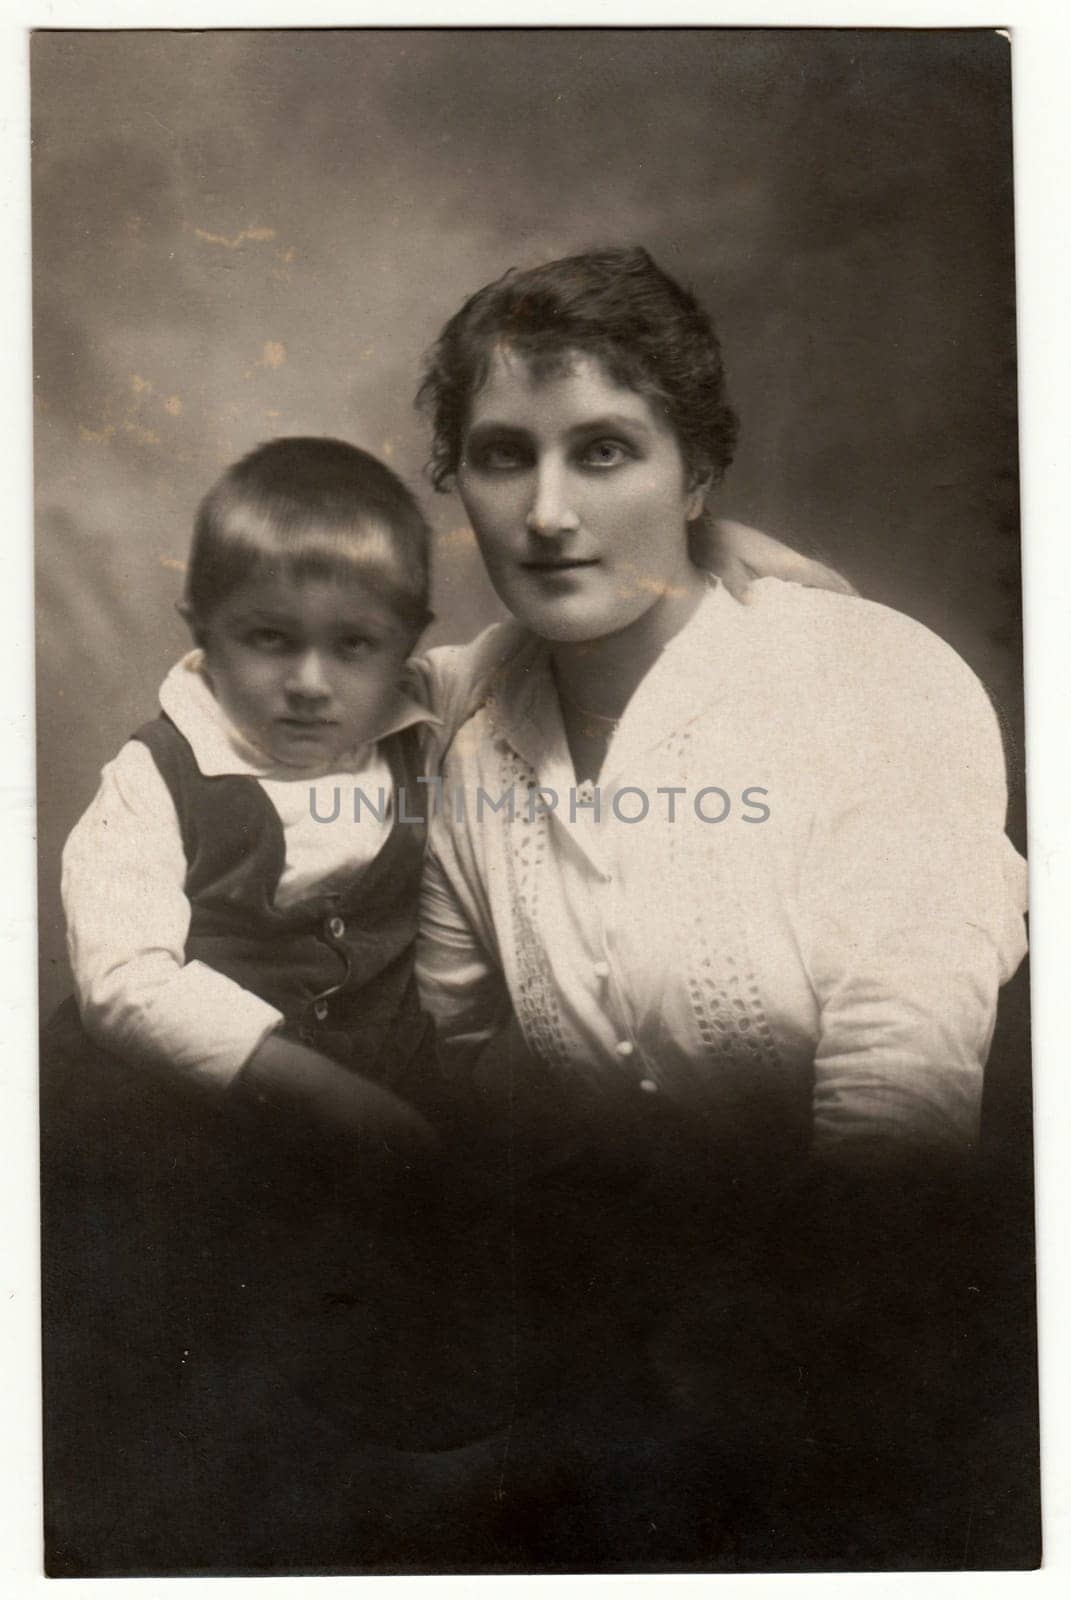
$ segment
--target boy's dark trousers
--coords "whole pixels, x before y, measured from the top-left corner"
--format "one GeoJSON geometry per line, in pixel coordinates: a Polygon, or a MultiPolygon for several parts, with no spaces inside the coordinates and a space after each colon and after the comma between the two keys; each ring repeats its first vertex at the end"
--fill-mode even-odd
{"type": "Polygon", "coordinates": [[[426,1266],[408,1219],[420,1205],[418,1185],[384,1161],[376,1172],[377,1153],[314,1135],[236,1096],[220,1100],[111,1056],[88,1041],[70,1004],[45,1028],[41,1058],[42,1256],[46,1562],[50,1574],[71,1576],[198,1571],[344,1570],[355,1562],[354,1527],[369,1496],[378,1511],[373,1487],[383,1468],[368,1465],[390,1433],[384,1392],[362,1428],[349,1423],[341,1433],[316,1400],[316,1383],[337,1355],[358,1375],[375,1366],[378,1341],[399,1326],[437,1326],[419,1279],[426,1266]],[[365,1308],[368,1349],[338,1350],[338,1313],[365,1308]]]}

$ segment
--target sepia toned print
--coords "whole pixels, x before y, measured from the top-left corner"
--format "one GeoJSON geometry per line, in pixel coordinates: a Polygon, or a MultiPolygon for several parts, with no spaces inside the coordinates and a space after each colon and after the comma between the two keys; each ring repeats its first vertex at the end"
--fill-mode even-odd
{"type": "Polygon", "coordinates": [[[1032,1567],[1039,1559],[1008,41],[984,30],[403,30],[38,33],[33,42],[42,994],[41,1107],[46,1566],[51,1575],[880,1570],[1032,1567]]]}

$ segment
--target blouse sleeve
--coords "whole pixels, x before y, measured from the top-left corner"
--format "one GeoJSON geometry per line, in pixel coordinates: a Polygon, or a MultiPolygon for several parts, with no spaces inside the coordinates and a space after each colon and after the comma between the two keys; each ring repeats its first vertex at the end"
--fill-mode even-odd
{"type": "Polygon", "coordinates": [[[460,857],[449,828],[440,819],[434,826],[424,872],[416,966],[422,1002],[436,1024],[441,1065],[448,1076],[464,1080],[472,1076],[485,1045],[508,1025],[513,1011],[501,968],[491,953],[490,917],[481,903],[481,890],[471,864],[460,857]]]}
{"type": "Polygon", "coordinates": [[[447,747],[460,726],[483,704],[492,678],[497,671],[529,643],[530,637],[518,623],[510,619],[489,627],[468,644],[434,647],[409,662],[407,672],[414,689],[443,725],[438,742],[441,751],[447,747]]]}
{"type": "Polygon", "coordinates": [[[100,790],[70,836],[63,854],[62,894],[68,929],[68,946],[80,1011],[87,1033],[123,1057],[154,1063],[221,1087],[227,1084],[282,1016],[274,1007],[201,962],[186,962],[185,947],[191,911],[184,889],[186,864],[175,806],[146,746],[132,740],[104,770],[100,790]]]}
{"type": "Polygon", "coordinates": [[[993,1032],[998,986],[1013,974],[1024,954],[1025,866],[1004,835],[1006,796],[1003,753],[996,716],[980,684],[956,654],[927,632],[900,619],[891,640],[870,643],[870,656],[846,696],[831,708],[830,730],[837,749],[825,767],[798,887],[804,955],[820,1007],[820,1032],[815,1064],[814,1145],[816,1155],[851,1164],[856,1157],[871,1160],[876,1147],[952,1152],[967,1149],[977,1134],[985,1060],[993,1032]]]}

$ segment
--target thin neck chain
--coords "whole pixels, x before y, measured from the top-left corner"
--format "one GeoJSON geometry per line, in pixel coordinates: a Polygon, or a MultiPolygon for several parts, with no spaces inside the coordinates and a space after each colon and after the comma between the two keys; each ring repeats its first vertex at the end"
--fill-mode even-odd
{"type": "Polygon", "coordinates": [[[558,691],[560,698],[572,709],[609,727],[616,727],[620,720],[620,714],[616,716],[610,716],[582,705],[566,693],[558,684],[558,691]]]}

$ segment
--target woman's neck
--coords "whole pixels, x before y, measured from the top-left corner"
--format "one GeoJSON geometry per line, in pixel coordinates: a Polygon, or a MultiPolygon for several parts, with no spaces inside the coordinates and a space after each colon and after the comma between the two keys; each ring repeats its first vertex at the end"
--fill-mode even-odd
{"type": "Polygon", "coordinates": [[[588,716],[613,721],[620,718],[638,687],[670,641],[683,629],[695,612],[707,588],[707,578],[697,569],[689,566],[688,577],[680,587],[666,593],[635,622],[619,632],[582,643],[556,643],[551,646],[553,673],[564,711],[569,706],[588,716]]]}

